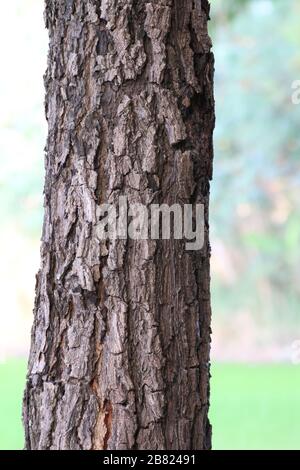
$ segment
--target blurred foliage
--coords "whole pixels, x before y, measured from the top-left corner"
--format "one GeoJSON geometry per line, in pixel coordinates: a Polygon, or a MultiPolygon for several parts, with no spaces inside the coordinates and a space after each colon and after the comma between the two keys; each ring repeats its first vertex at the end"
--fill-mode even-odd
{"type": "Polygon", "coordinates": [[[243,10],[253,0],[237,0],[233,1],[215,0],[211,0],[211,6],[213,10],[213,22],[212,27],[219,27],[221,22],[228,22],[233,20],[235,16],[243,10]]]}
{"type": "Polygon", "coordinates": [[[13,226],[25,235],[36,237],[40,234],[42,215],[43,166],[43,149],[45,144],[46,126],[43,107],[44,94],[43,75],[46,66],[47,36],[43,21],[43,3],[39,0],[13,0],[5,5],[6,13],[0,17],[0,51],[3,69],[0,78],[0,164],[1,168],[0,181],[0,221],[1,227],[13,226]],[[12,34],[11,24],[16,32],[12,34]]]}
{"type": "Polygon", "coordinates": [[[216,66],[216,99],[217,125],[215,135],[215,159],[214,182],[212,186],[212,230],[216,248],[213,261],[216,272],[213,278],[213,298],[216,315],[228,317],[234,322],[234,314],[240,312],[247,316],[255,316],[261,328],[265,328],[284,341],[288,341],[300,332],[295,331],[295,320],[300,304],[299,272],[300,260],[299,244],[300,240],[300,203],[298,190],[300,181],[299,162],[300,138],[300,107],[291,103],[291,85],[300,75],[300,32],[298,22],[300,14],[299,0],[252,0],[236,2],[216,1],[212,3],[212,25],[211,32],[215,46],[216,66]]]}

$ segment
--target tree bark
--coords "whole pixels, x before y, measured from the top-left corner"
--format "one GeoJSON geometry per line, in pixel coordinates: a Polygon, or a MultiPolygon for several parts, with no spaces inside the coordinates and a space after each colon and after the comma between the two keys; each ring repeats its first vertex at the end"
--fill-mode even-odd
{"type": "Polygon", "coordinates": [[[208,220],[209,186],[212,175],[214,112],[213,87],[213,57],[207,29],[209,3],[205,0],[46,0],[45,18],[50,40],[46,86],[46,112],[49,128],[46,157],[45,212],[41,251],[41,268],[37,276],[34,322],[23,411],[27,449],[119,449],[203,450],[211,448],[211,432],[208,416],[209,399],[210,295],[208,220]],[[186,251],[183,240],[116,240],[102,241],[97,238],[97,209],[101,203],[115,203],[122,194],[131,202],[146,204],[201,203],[205,205],[205,245],[201,251],[186,251]]]}

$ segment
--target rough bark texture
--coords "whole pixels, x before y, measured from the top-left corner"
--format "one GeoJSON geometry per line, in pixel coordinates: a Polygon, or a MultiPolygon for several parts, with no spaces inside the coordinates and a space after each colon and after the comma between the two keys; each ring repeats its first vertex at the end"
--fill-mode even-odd
{"type": "Polygon", "coordinates": [[[41,252],[41,268],[37,277],[35,313],[24,406],[26,449],[210,449],[211,431],[207,415],[209,403],[210,294],[208,222],[209,183],[212,173],[214,112],[213,91],[213,57],[207,29],[209,6],[207,0],[46,0],[45,18],[50,38],[50,50],[46,77],[46,111],[49,127],[46,159],[45,214],[41,252]],[[96,210],[100,203],[116,203],[120,195],[127,195],[129,202],[156,203],[205,203],[206,235],[204,250],[196,252],[186,252],[184,241],[99,241],[96,232],[96,210]]]}

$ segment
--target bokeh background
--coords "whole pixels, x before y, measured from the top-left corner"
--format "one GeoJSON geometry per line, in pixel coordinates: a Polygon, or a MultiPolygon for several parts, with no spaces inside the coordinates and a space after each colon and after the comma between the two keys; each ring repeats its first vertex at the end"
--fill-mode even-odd
{"type": "MultiPolygon", "coordinates": [[[[216,95],[217,125],[215,135],[215,164],[211,212],[212,249],[213,356],[211,410],[215,449],[300,449],[300,200],[299,196],[300,106],[292,104],[292,83],[300,77],[300,0],[212,0],[212,20],[210,27],[216,60],[216,95]]],[[[42,77],[46,67],[48,37],[44,28],[42,0],[11,0],[4,5],[5,14],[0,17],[0,51],[1,63],[0,86],[0,375],[0,449],[22,449],[23,434],[20,416],[32,319],[35,277],[39,264],[39,242],[42,222],[43,154],[46,138],[46,127],[43,105],[44,93],[42,77]]]]}

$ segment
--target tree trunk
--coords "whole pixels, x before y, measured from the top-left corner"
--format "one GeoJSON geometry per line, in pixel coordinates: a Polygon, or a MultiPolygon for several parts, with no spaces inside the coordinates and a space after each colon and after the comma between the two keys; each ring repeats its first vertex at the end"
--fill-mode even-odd
{"type": "Polygon", "coordinates": [[[23,413],[27,449],[139,449],[183,450],[210,449],[211,432],[208,416],[209,399],[210,291],[208,223],[209,184],[212,175],[214,112],[213,89],[213,57],[207,29],[209,5],[206,0],[46,0],[45,18],[51,40],[46,77],[46,112],[49,128],[46,159],[45,212],[41,252],[41,268],[37,276],[34,322],[23,413]],[[200,251],[187,251],[183,240],[100,240],[97,236],[97,208],[104,203],[116,203],[120,195],[127,197],[130,203],[205,204],[205,245],[200,251]]]}

